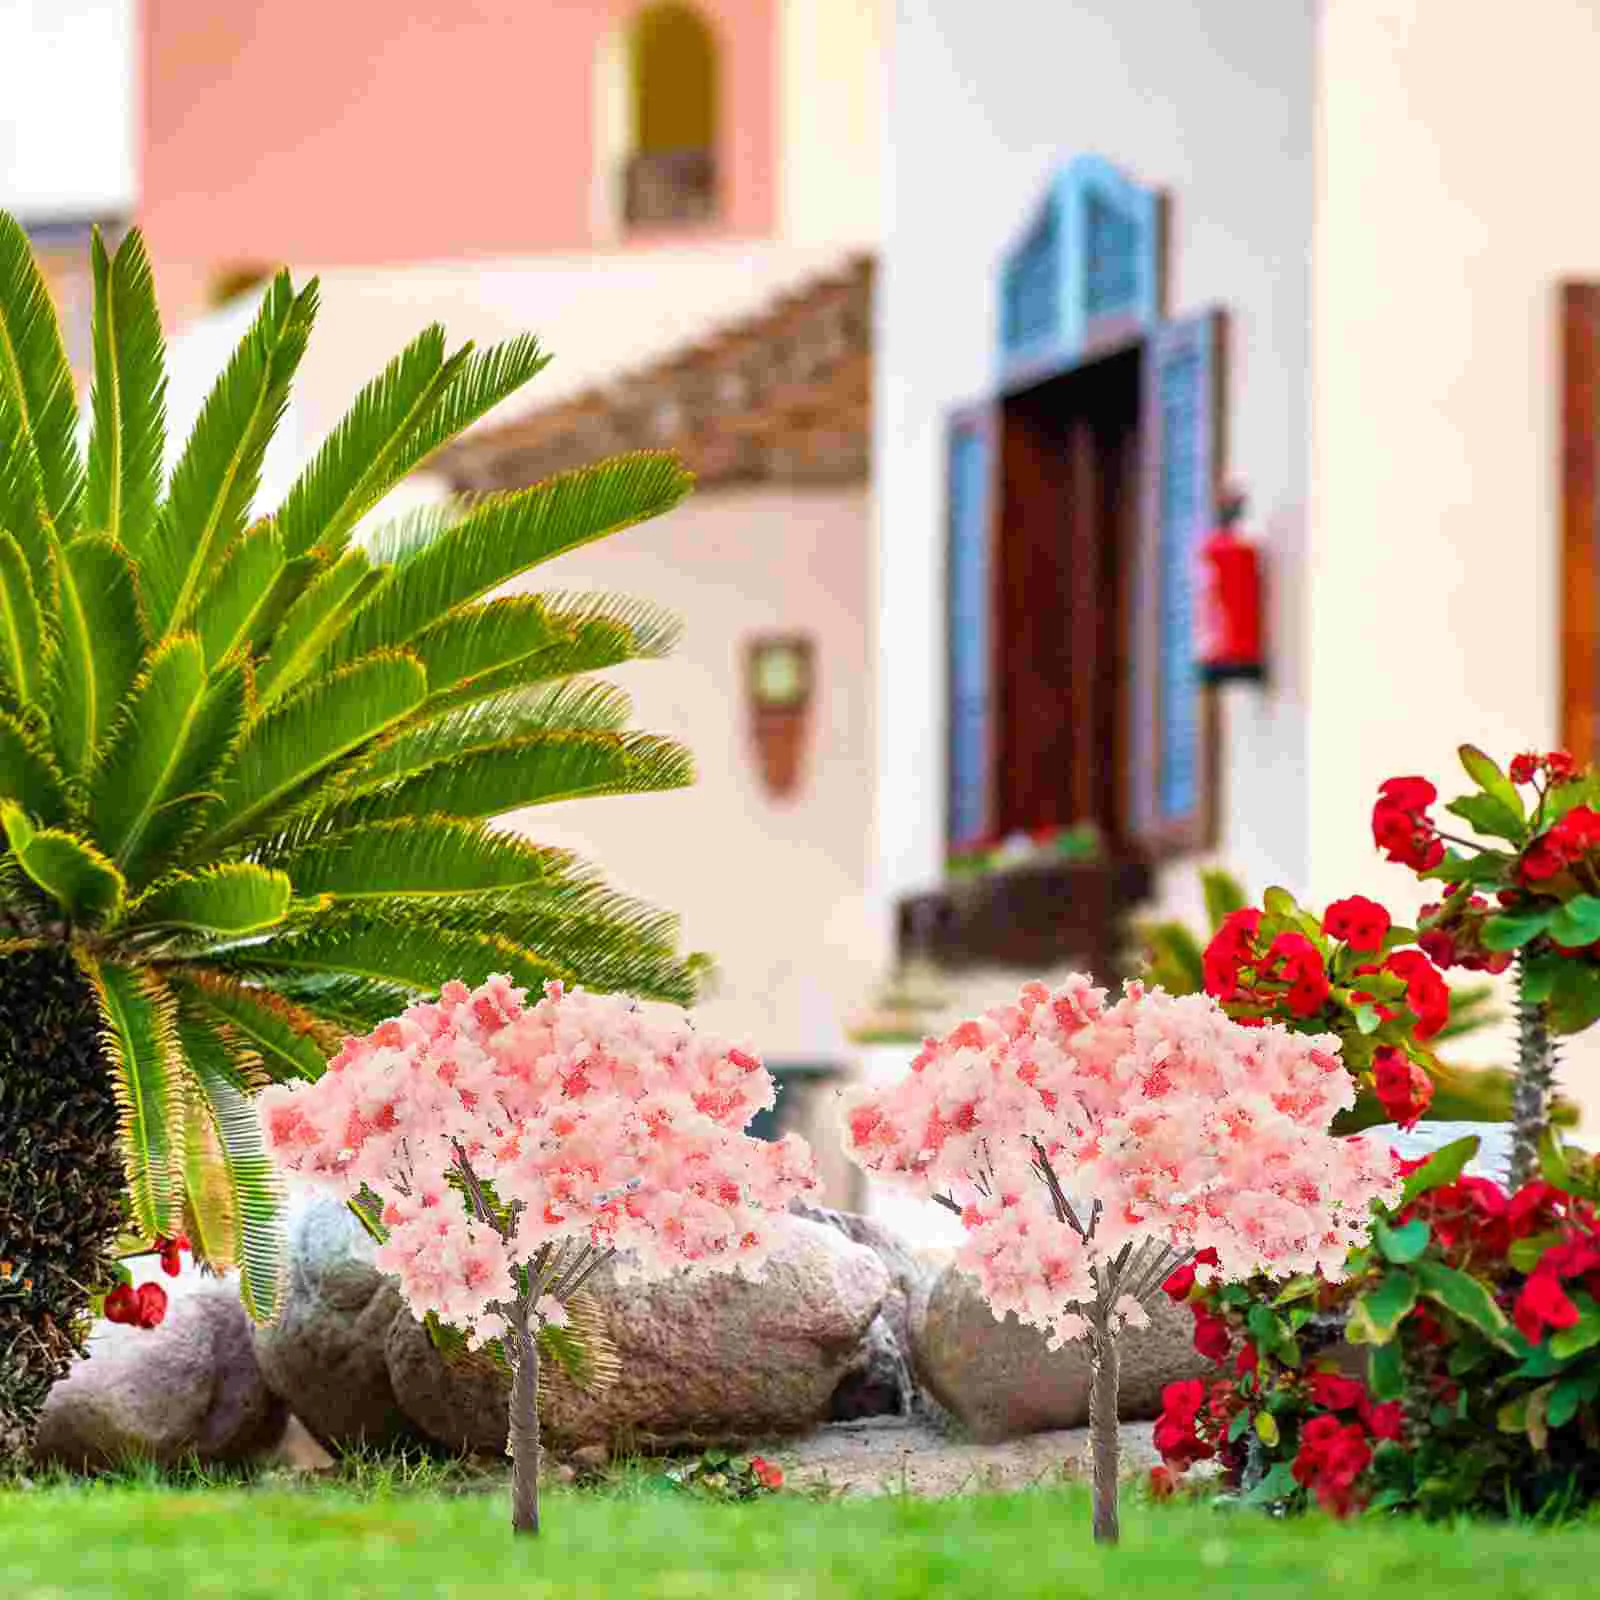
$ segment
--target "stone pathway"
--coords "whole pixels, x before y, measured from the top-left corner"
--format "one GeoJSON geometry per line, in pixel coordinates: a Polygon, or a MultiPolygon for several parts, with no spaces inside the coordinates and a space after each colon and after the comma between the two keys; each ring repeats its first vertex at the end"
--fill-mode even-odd
{"type": "MultiPolygon", "coordinates": [[[[977,1444],[953,1438],[926,1421],[883,1417],[856,1422],[826,1424],[814,1433],[770,1454],[785,1470],[794,1488],[824,1486],[849,1494],[909,1493],[931,1497],[983,1491],[1013,1490],[1067,1476],[1087,1476],[1089,1441],[1086,1428],[1038,1433],[997,1444],[977,1444]]],[[[1121,1433],[1123,1471],[1142,1473],[1159,1460],[1152,1443],[1152,1423],[1124,1423],[1121,1433]]]]}

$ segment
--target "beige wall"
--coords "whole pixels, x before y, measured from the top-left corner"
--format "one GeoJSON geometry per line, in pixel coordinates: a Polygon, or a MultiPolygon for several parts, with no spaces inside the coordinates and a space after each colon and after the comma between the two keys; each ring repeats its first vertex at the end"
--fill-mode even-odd
{"type": "MultiPolygon", "coordinates": [[[[1421,899],[1407,873],[1378,859],[1367,824],[1376,784],[1393,773],[1425,773],[1451,796],[1463,739],[1503,756],[1556,741],[1559,727],[1559,359],[1556,283],[1564,276],[1600,278],[1600,206],[1594,205],[1595,85],[1600,82],[1600,14],[1592,0],[1536,0],[1514,12],[1469,0],[1327,0],[1321,21],[1314,313],[1310,787],[1313,897],[1372,891],[1408,913],[1421,899]]],[[[1572,1051],[1567,1085],[1600,1118],[1600,1048],[1588,1040],[1572,1051]]]]}
{"type": "Polygon", "coordinates": [[[538,841],[573,848],[600,863],[615,886],[682,915],[685,944],[718,957],[720,990],[696,1011],[707,1028],[746,1038],[771,1062],[845,1055],[841,1015],[860,1003],[880,973],[881,954],[866,905],[873,767],[872,700],[866,624],[869,512],[866,491],[751,490],[697,495],[673,513],[539,568],[527,586],[540,590],[594,588],[647,598],[673,610],[685,622],[682,643],[665,661],[633,663],[603,675],[634,696],[634,726],[680,739],[696,756],[698,779],[692,788],[671,793],[564,802],[518,814],[514,823],[538,841]],[[768,629],[812,633],[818,662],[817,700],[805,787],[793,802],[773,801],[763,790],[747,736],[743,697],[743,640],[768,629]]]}
{"type": "Polygon", "coordinates": [[[778,232],[791,243],[875,244],[881,228],[880,163],[882,93],[890,0],[781,0],[779,19],[779,154],[778,232]]]}

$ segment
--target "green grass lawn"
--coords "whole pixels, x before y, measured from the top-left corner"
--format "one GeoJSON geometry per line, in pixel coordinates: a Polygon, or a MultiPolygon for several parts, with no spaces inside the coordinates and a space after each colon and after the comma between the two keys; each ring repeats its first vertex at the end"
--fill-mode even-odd
{"type": "Polygon", "coordinates": [[[1148,1505],[1128,1496],[1121,1547],[1100,1551],[1090,1542],[1087,1495],[1074,1487],[935,1502],[904,1498],[825,1501],[782,1495],[744,1506],[654,1493],[557,1490],[545,1495],[545,1533],[513,1541],[506,1493],[375,1492],[345,1485],[177,1488],[122,1483],[0,1491],[0,1595],[6,1600],[173,1600],[214,1595],[232,1600],[357,1600],[361,1597],[639,1597],[643,1600],[828,1600],[832,1597],[978,1596],[984,1600],[1188,1594],[1306,1599],[1351,1594],[1428,1599],[1592,1596],[1600,1563],[1600,1521],[1548,1531],[1525,1526],[1435,1526],[1369,1520],[1340,1525],[1315,1517],[1290,1523],[1192,1504],[1148,1505]]]}

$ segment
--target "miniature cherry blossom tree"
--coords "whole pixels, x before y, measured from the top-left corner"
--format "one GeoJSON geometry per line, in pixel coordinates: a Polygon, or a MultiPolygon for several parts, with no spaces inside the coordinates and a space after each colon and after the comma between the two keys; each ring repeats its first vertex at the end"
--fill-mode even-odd
{"type": "Polygon", "coordinates": [[[979,1278],[997,1320],[1008,1312],[1048,1333],[1050,1349],[1086,1337],[1093,1366],[1090,1403],[1096,1541],[1118,1539],[1118,1335],[1124,1326],[1148,1327],[1145,1300],[1174,1270],[1193,1262],[1209,1277],[1244,1278],[1265,1270],[1280,1276],[1320,1269],[1330,1280],[1342,1276],[1348,1251],[1367,1238],[1371,1201],[1399,1194],[1392,1153],[1357,1139],[1332,1138],[1327,1125],[1355,1096],[1335,1039],[1233,1022],[1208,995],[1174,997],[1130,981],[1117,1003],[1076,974],[1053,994],[1042,983],[1027,984],[1017,1002],[927,1041],[907,1078],[887,1088],[846,1094],[847,1149],[854,1162],[880,1178],[927,1196],[959,1215],[969,1232],[956,1261],[979,1278]]]}
{"type": "Polygon", "coordinates": [[[344,1047],[318,1082],[271,1086],[257,1098],[269,1145],[281,1162],[359,1204],[379,1203],[387,1236],[375,1264],[396,1275],[409,1306],[462,1330],[473,1348],[499,1340],[512,1369],[508,1447],[513,1460],[513,1528],[538,1532],[538,1332],[565,1323],[569,1301],[604,1263],[617,1256],[617,1277],[660,1276],[676,1270],[757,1272],[772,1243],[771,1218],[815,1181],[808,1147],[794,1135],[772,1144],[742,1133],[751,1116],[775,1102],[774,1082],[756,1057],[695,1032],[688,1016],[675,1008],[548,985],[534,1006],[502,976],[472,992],[458,982],[344,1047]]]}

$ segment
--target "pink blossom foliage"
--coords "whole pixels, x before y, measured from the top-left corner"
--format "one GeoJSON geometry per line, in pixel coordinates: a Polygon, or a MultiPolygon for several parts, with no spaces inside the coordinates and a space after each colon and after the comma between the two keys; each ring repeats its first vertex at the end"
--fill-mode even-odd
{"type": "Polygon", "coordinates": [[[887,1088],[847,1094],[848,1153],[870,1173],[958,1209],[968,1231],[958,1260],[981,1280],[997,1318],[1009,1311],[1052,1334],[1052,1347],[1090,1331],[1083,1309],[1105,1289],[1109,1324],[1138,1323],[1139,1302],[1171,1267],[1209,1249],[1202,1274],[1241,1279],[1261,1270],[1282,1276],[1320,1268],[1329,1279],[1341,1277],[1348,1249],[1366,1241],[1371,1201],[1398,1196],[1393,1153],[1357,1138],[1333,1138],[1328,1123],[1355,1098],[1334,1038],[1236,1024],[1206,994],[1177,998],[1132,982],[1109,1007],[1105,992],[1076,974],[1053,994],[1041,983],[1027,984],[1017,1001],[927,1041],[907,1078],[887,1088]],[[1042,1152],[1075,1221],[1063,1221],[1040,1158],[1042,1152]]]}
{"type": "MultiPolygon", "coordinates": [[[[534,1006],[502,976],[473,991],[450,982],[435,1003],[418,1003],[361,1039],[348,1039],[320,1081],[267,1087],[257,1101],[269,1147],[282,1163],[350,1199],[366,1187],[385,1201],[381,1219],[389,1234],[376,1265],[397,1275],[409,1303],[464,1329],[475,1343],[504,1335],[507,1325],[495,1306],[516,1297],[512,1271],[547,1245],[616,1249],[625,1275],[680,1269],[752,1271],[771,1247],[770,1217],[815,1182],[808,1147],[794,1135],[772,1144],[742,1133],[751,1116],[775,1102],[774,1082],[757,1058],[697,1032],[677,1008],[549,985],[534,1006]],[[516,1207],[514,1228],[502,1230],[472,1217],[462,1185],[461,1155],[503,1208],[516,1207]]],[[[542,1321],[560,1321],[562,1309],[546,1295],[535,1306],[542,1321]]]]}

